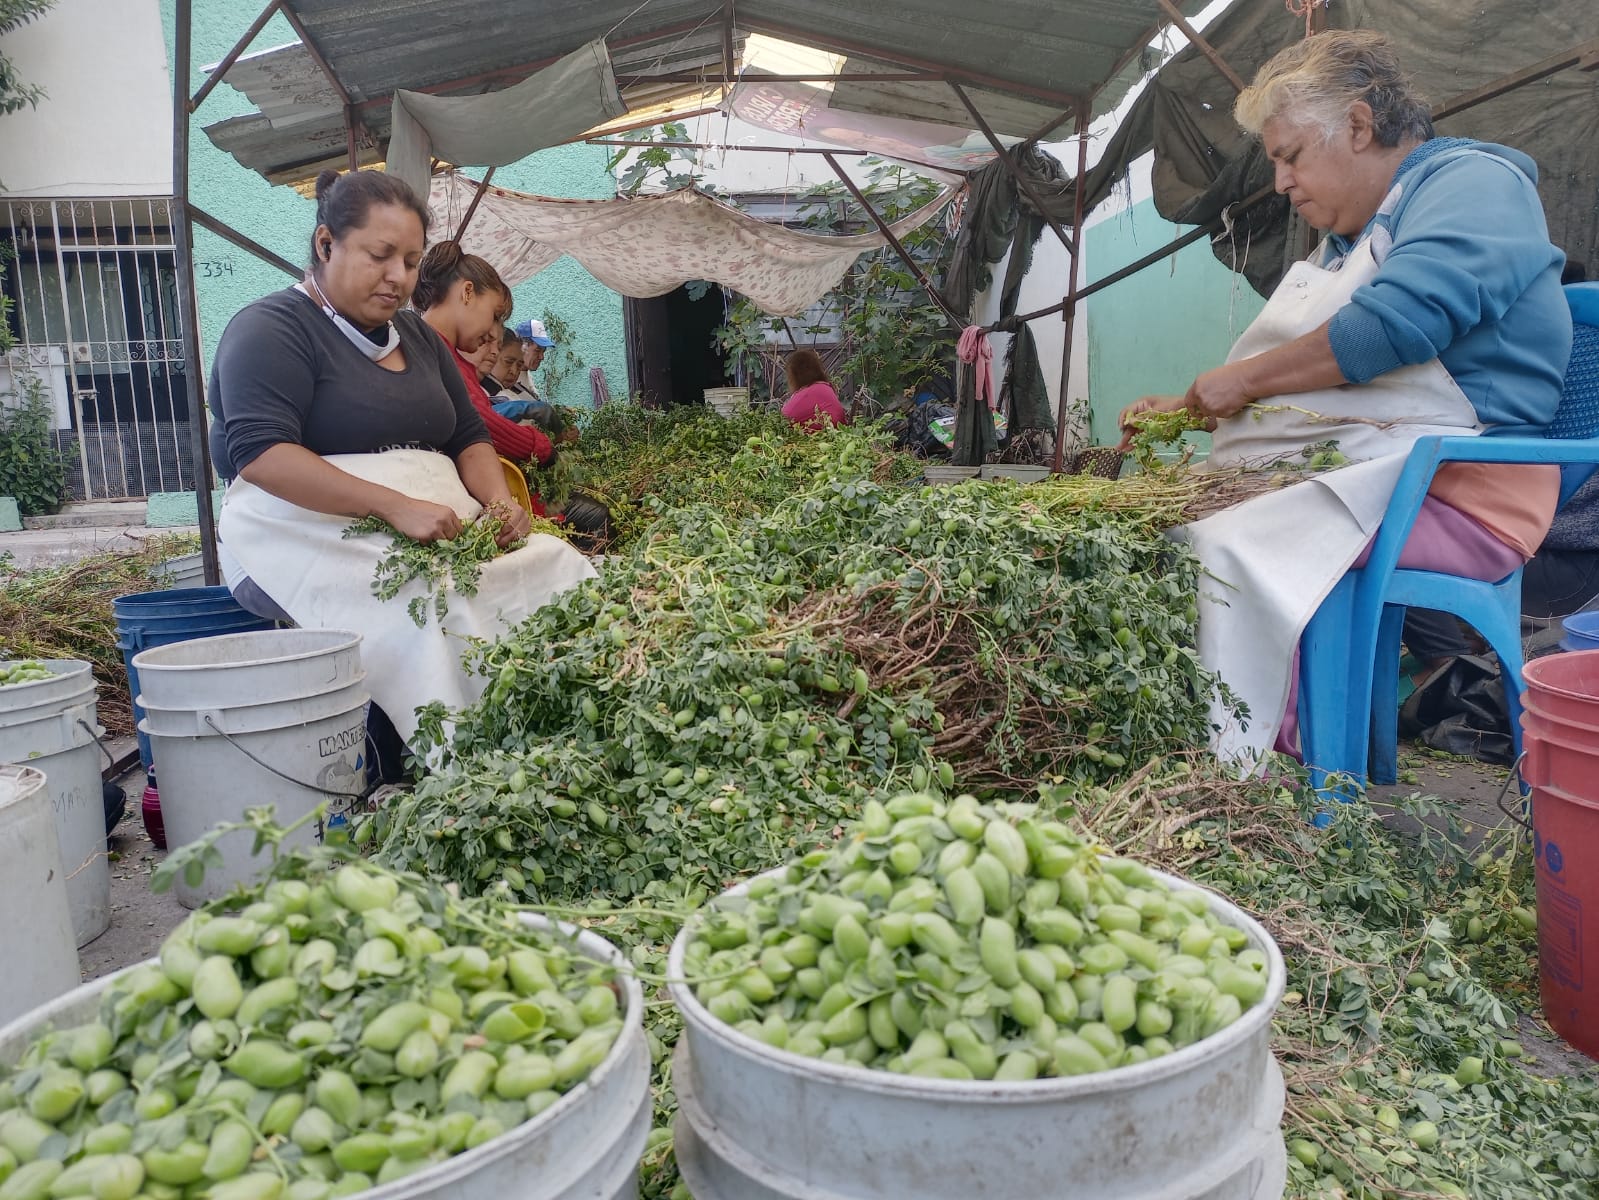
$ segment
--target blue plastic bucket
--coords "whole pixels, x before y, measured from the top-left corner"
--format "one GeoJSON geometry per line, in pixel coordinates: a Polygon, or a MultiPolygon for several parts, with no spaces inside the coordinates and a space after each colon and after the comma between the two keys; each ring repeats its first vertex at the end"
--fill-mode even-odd
{"type": "Polygon", "coordinates": [[[1578,651],[1599,649],[1599,611],[1573,614],[1562,621],[1566,636],[1562,639],[1561,648],[1568,651],[1578,651]]]}
{"type": "MultiPolygon", "coordinates": [[[[225,586],[156,591],[123,596],[112,601],[118,636],[117,646],[123,656],[136,725],[143,722],[146,713],[138,703],[140,691],[138,674],[133,664],[134,656],[146,649],[207,637],[274,629],[276,625],[243,609],[225,586]]],[[[146,773],[152,769],[151,747],[147,734],[141,730],[137,733],[140,756],[146,773]]]]}

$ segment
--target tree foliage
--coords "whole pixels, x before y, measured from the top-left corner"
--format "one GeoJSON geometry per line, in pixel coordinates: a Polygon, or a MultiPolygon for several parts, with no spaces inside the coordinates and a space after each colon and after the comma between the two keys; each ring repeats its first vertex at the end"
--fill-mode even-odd
{"type": "MultiPolygon", "coordinates": [[[[0,115],[8,114],[26,107],[35,107],[45,93],[38,85],[26,83],[19,75],[15,64],[4,54],[0,52],[0,115]]],[[[7,34],[50,9],[55,0],[0,0],[0,36],[7,34]]]]}

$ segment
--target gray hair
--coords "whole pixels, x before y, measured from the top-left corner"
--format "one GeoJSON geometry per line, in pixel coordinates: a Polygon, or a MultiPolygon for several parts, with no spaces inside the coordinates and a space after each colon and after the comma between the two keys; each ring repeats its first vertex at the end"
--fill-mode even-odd
{"type": "Polygon", "coordinates": [[[1369,29],[1321,32],[1285,48],[1260,68],[1252,84],[1236,98],[1234,117],[1245,130],[1258,136],[1269,121],[1280,118],[1292,124],[1319,129],[1325,141],[1345,125],[1352,105],[1364,101],[1372,110],[1375,138],[1381,146],[1395,146],[1408,137],[1425,140],[1435,136],[1429,108],[1401,67],[1389,38],[1369,29]]]}

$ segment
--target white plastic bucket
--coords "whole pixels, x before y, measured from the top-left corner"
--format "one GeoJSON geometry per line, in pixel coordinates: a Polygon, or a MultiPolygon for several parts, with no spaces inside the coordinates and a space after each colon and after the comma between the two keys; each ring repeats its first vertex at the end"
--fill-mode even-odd
{"type": "Polygon", "coordinates": [[[0,941],[7,968],[0,974],[0,1025],[4,1024],[78,986],[80,974],[65,877],[44,775],[30,767],[0,766],[0,914],[7,915],[0,941]]]}
{"type": "MultiPolygon", "coordinates": [[[[1279,1128],[1285,1098],[1281,1075],[1270,1049],[1271,1018],[1287,983],[1284,963],[1270,935],[1252,918],[1214,893],[1204,895],[1220,921],[1241,928],[1269,960],[1267,996],[1232,1025],[1191,1046],[1143,1064],[1093,1074],[1016,1083],[925,1079],[822,1062],[774,1049],[714,1019],[684,980],[684,955],[693,927],[678,936],[668,962],[669,988],[685,1022],[674,1063],[673,1082],[679,1105],[674,1137],[679,1168],[695,1200],[996,1200],[1053,1200],[1079,1196],[1137,1200],[1280,1200],[1286,1179],[1286,1152],[1279,1128]]],[[[1194,885],[1155,873],[1174,890],[1194,885]]]]}
{"type": "MultiPolygon", "coordinates": [[[[476,1148],[414,1175],[361,1193],[362,1200],[621,1200],[636,1200],[637,1168],[650,1129],[650,1056],[642,1025],[643,995],[637,979],[623,969],[616,977],[623,990],[623,1029],[606,1059],[580,1084],[537,1117],[476,1148]]],[[[98,1012],[103,992],[117,974],[89,983],[7,1025],[0,1025],[0,1069],[16,1063],[30,1042],[48,1028],[65,1028],[91,1020],[98,1012]]],[[[613,945],[592,933],[559,924],[558,931],[573,937],[580,954],[625,968],[625,960],[613,945]]],[[[537,929],[551,926],[543,917],[524,915],[523,922],[537,929]]]]}
{"type": "Polygon", "coordinates": [[[0,762],[34,767],[44,774],[54,819],[59,853],[64,872],[76,944],[81,947],[105,931],[110,922],[110,881],[101,772],[101,752],[96,740],[104,731],[96,721],[96,687],[89,663],[79,660],[54,660],[47,663],[53,678],[0,688],[0,762]]]}
{"type": "Polygon", "coordinates": [[[928,465],[924,470],[924,477],[929,484],[939,485],[964,483],[978,476],[979,468],[966,466],[928,465]]]}
{"type": "Polygon", "coordinates": [[[747,410],[750,406],[750,389],[746,386],[703,389],[703,396],[705,404],[720,415],[726,417],[747,410]]]}
{"type": "MultiPolygon", "coordinates": [[[[242,821],[248,808],[272,806],[277,824],[292,825],[327,801],[330,818],[354,805],[366,787],[365,711],[369,700],[359,662],[359,634],[327,630],[272,630],[193,640],[145,650],[135,657],[145,715],[139,729],[150,737],[159,768],[162,812],[169,848],[191,844],[217,824],[242,821]]],[[[240,830],[217,841],[223,864],[208,869],[199,888],[177,881],[174,891],[181,903],[193,908],[257,878],[266,865],[252,857],[253,834],[240,830]]],[[[295,832],[289,843],[310,843],[322,837],[321,822],[310,822],[295,832]]]]}
{"type": "Polygon", "coordinates": [[[985,479],[1011,479],[1021,483],[1033,483],[1042,481],[1048,477],[1051,469],[1047,466],[1022,464],[986,464],[979,470],[979,477],[985,479]]]}

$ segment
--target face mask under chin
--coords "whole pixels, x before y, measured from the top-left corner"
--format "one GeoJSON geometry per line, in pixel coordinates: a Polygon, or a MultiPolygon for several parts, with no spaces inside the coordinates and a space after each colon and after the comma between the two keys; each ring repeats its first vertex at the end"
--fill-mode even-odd
{"type": "Polygon", "coordinates": [[[339,313],[330,303],[315,279],[311,277],[306,293],[319,303],[322,310],[353,345],[371,361],[378,362],[395,351],[400,345],[400,335],[393,321],[386,322],[378,331],[384,339],[380,342],[374,341],[372,337],[356,327],[339,313]]]}

